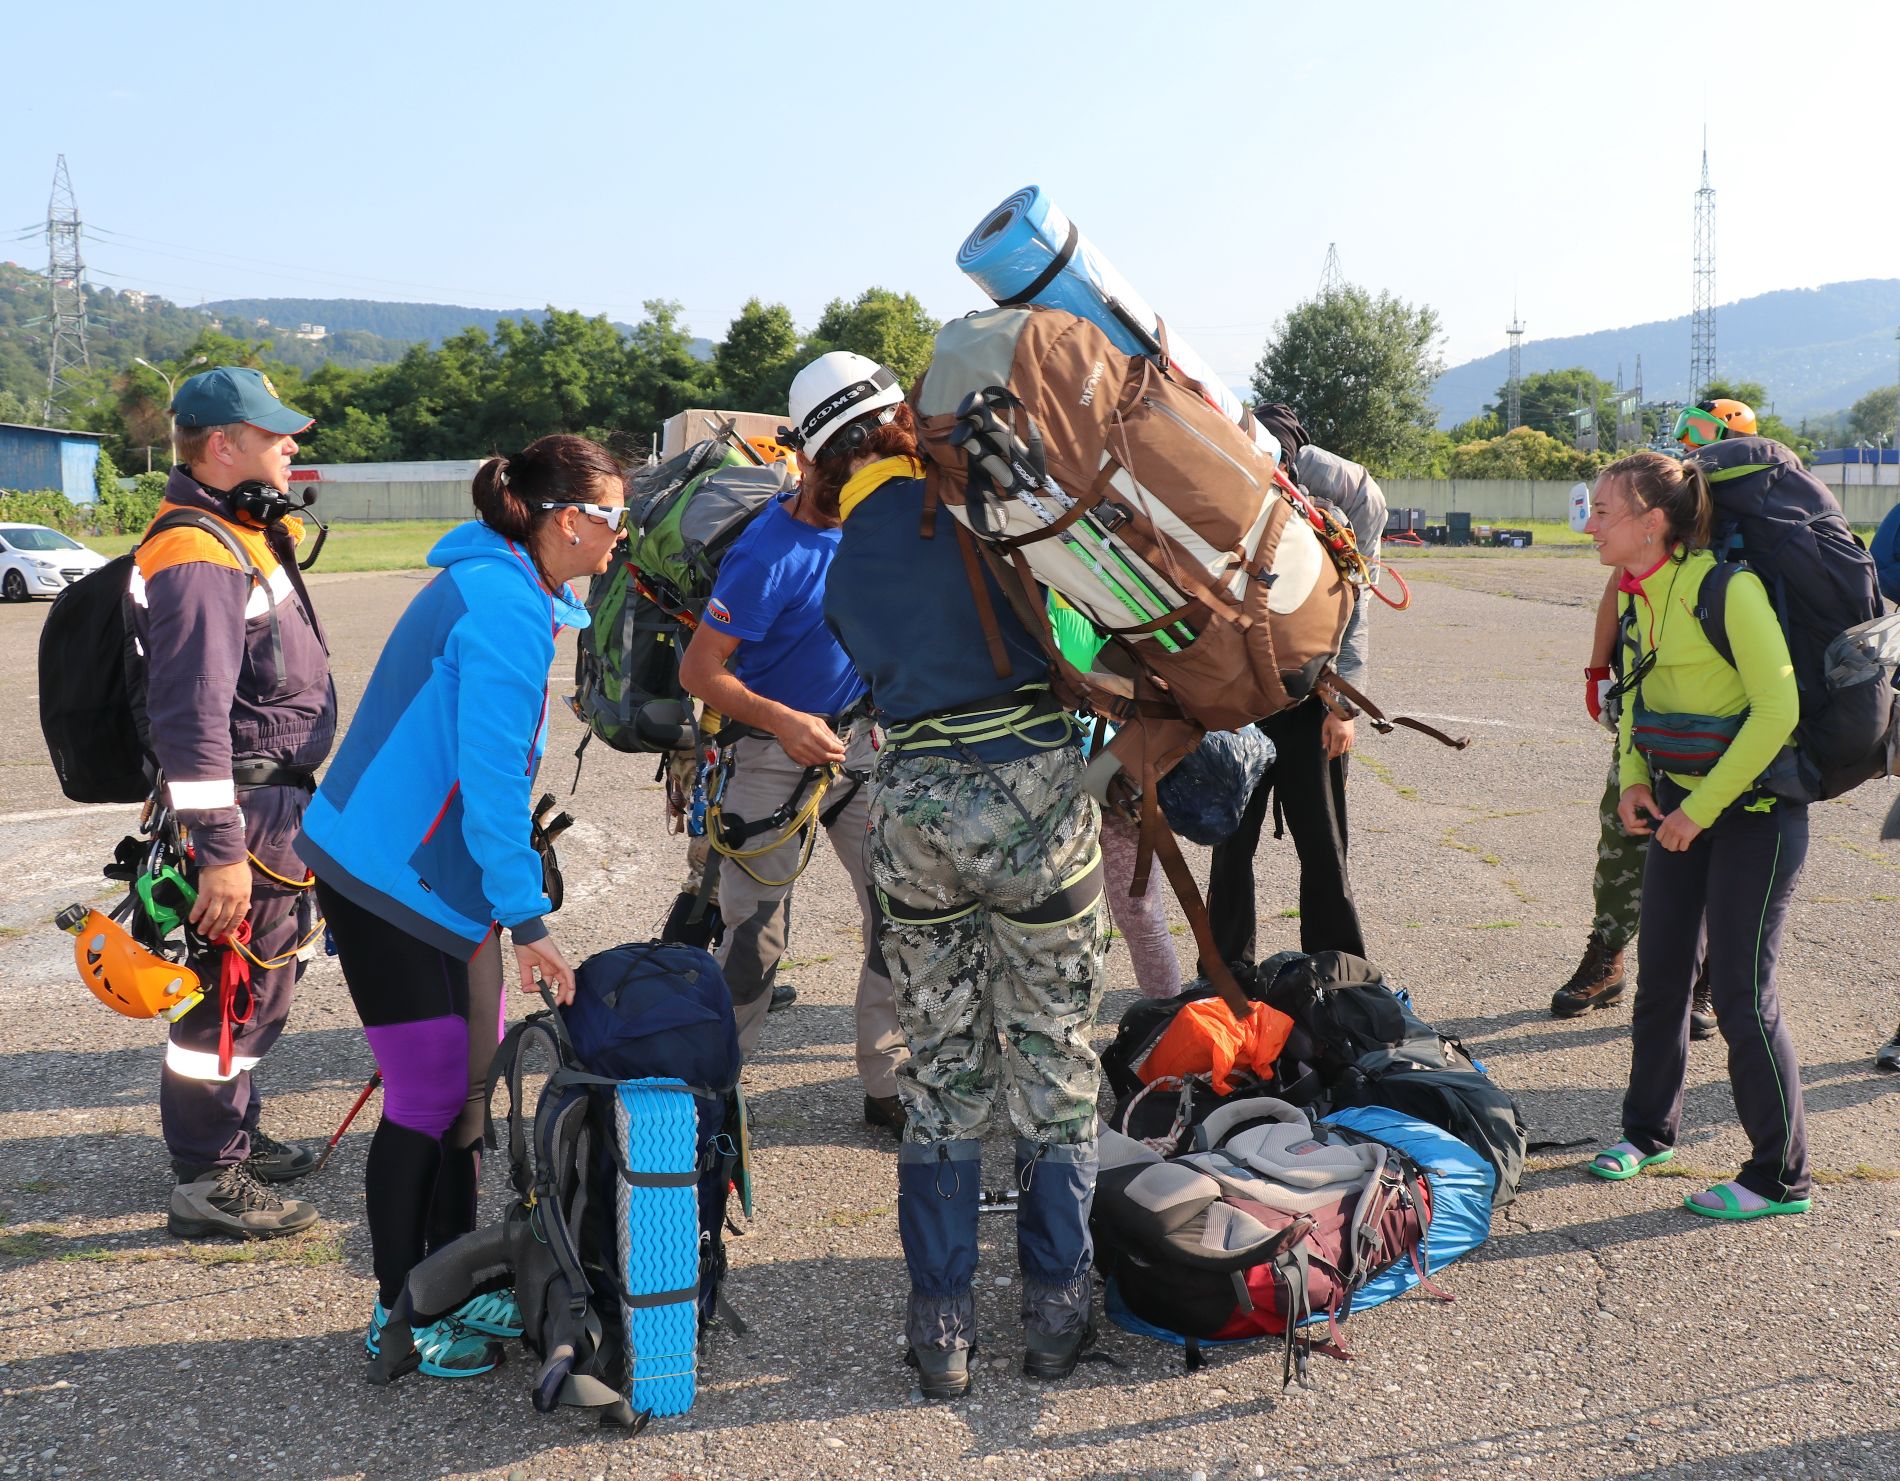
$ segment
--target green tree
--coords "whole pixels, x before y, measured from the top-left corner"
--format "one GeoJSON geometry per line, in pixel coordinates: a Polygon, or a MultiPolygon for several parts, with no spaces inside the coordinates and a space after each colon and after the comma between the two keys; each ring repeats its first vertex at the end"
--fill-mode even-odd
{"type": "MultiPolygon", "coordinates": [[[[1573,415],[1580,403],[1594,411],[1600,444],[1612,447],[1616,430],[1615,386],[1581,366],[1534,373],[1523,378],[1520,387],[1520,425],[1551,435],[1566,443],[1574,443],[1578,425],[1573,415]]],[[[1499,388],[1495,410],[1500,424],[1508,401],[1508,385],[1499,388]]]]}
{"type": "Polygon", "coordinates": [[[1582,452],[1545,432],[1521,426],[1501,436],[1465,444],[1453,449],[1447,461],[1448,476],[1459,479],[1529,479],[1559,481],[1589,478],[1614,457],[1609,451],[1582,452]]]}
{"type": "Polygon", "coordinates": [[[1443,366],[1438,352],[1439,318],[1430,306],[1413,306],[1385,292],[1376,297],[1350,284],[1337,291],[1299,304],[1275,327],[1252,377],[1253,389],[1259,398],[1294,405],[1318,443],[1387,476],[1403,475],[1427,462],[1435,417],[1429,393],[1443,366]]]}
{"type": "Polygon", "coordinates": [[[680,321],[681,305],[669,300],[650,300],[643,303],[645,316],[629,337],[626,353],[628,369],[625,417],[619,424],[620,431],[643,439],[656,438],[665,419],[694,406],[711,406],[717,399],[718,373],[713,363],[699,359],[692,351],[692,337],[680,321]]]}
{"type": "Polygon", "coordinates": [[[714,365],[718,374],[721,404],[732,409],[784,414],[789,384],[804,361],[799,352],[799,337],[789,309],[780,304],[765,305],[756,297],[748,300],[714,352],[714,365]]]}
{"type": "Polygon", "coordinates": [[[1485,412],[1454,425],[1447,434],[1453,447],[1498,437],[1506,430],[1502,425],[1502,418],[1495,408],[1488,408],[1485,412]]]}
{"type": "Polygon", "coordinates": [[[906,387],[920,377],[932,358],[936,333],[941,326],[914,295],[896,293],[880,287],[871,287],[849,304],[838,298],[828,304],[801,354],[801,363],[833,350],[851,350],[889,367],[906,387]]]}
{"type": "Polygon", "coordinates": [[[1854,403],[1847,416],[1847,431],[1850,436],[1877,443],[1884,435],[1892,446],[1896,427],[1897,408],[1900,404],[1900,386],[1884,386],[1869,392],[1854,403]]]}

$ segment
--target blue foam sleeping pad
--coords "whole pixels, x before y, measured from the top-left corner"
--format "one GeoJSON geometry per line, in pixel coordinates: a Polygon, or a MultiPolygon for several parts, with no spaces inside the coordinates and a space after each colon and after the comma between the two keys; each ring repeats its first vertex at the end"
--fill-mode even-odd
{"type": "MultiPolygon", "coordinates": [[[[1030,186],[1016,192],[988,214],[958,249],[957,264],[993,301],[1004,303],[1036,286],[1063,250],[1071,229],[1070,221],[1039,186],[1030,186]]],[[[1111,313],[1096,275],[1106,262],[1079,232],[1071,257],[1032,295],[1034,304],[1066,311],[1095,324],[1124,354],[1146,354],[1148,347],[1111,313]]]]}
{"type": "Polygon", "coordinates": [[[695,1401],[698,1325],[700,1219],[698,1185],[700,1176],[696,1099],[679,1079],[647,1079],[623,1082],[614,1092],[614,1122],[620,1153],[629,1175],[616,1178],[616,1230],[625,1291],[622,1301],[632,1408],[664,1416],[686,1413],[695,1401]]]}
{"type": "MultiPolygon", "coordinates": [[[[1496,1173],[1491,1163],[1468,1145],[1437,1126],[1382,1107],[1354,1107],[1325,1116],[1320,1125],[1334,1125],[1374,1139],[1407,1154],[1425,1170],[1433,1199],[1432,1216],[1426,1239],[1425,1262],[1428,1273],[1434,1273],[1482,1244],[1489,1235],[1496,1173]]],[[[1417,1285],[1420,1276],[1408,1259],[1383,1272],[1354,1295],[1354,1313],[1388,1301],[1417,1285]]]]}

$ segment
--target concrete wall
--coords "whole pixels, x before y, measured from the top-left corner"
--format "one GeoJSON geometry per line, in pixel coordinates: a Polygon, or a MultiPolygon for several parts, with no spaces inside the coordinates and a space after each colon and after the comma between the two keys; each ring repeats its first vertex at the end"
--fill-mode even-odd
{"type": "Polygon", "coordinates": [[[1490,523],[1535,520],[1568,521],[1572,481],[1391,479],[1379,481],[1389,508],[1425,508],[1433,523],[1442,523],[1447,511],[1471,512],[1475,521],[1490,523]]]}
{"type": "Polygon", "coordinates": [[[327,522],[389,521],[394,520],[458,521],[476,517],[468,477],[451,480],[326,481],[293,485],[293,494],[313,488],[318,491],[314,511],[327,522]]]}

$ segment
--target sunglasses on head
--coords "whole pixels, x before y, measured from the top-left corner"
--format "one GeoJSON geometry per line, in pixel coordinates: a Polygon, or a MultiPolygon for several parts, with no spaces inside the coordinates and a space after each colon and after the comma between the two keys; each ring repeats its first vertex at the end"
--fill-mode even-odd
{"type": "Polygon", "coordinates": [[[625,505],[598,505],[555,501],[557,502],[542,502],[537,506],[544,511],[566,508],[574,508],[601,522],[616,532],[625,530],[629,511],[625,505]]]}

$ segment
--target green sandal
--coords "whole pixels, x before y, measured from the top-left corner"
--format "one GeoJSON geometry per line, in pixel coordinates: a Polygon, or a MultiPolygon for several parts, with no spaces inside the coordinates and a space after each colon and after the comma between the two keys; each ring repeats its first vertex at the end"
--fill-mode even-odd
{"type": "Polygon", "coordinates": [[[1674,1148],[1666,1148],[1659,1152],[1645,1156],[1636,1155],[1634,1149],[1628,1151],[1618,1150],[1629,1143],[1617,1143],[1597,1154],[1585,1166],[1585,1170],[1598,1178],[1609,1181],[1620,1181],[1635,1177],[1644,1169],[1670,1161],[1675,1155],[1674,1148]],[[1614,1163],[1613,1168],[1599,1165],[1606,1158],[1614,1163]]]}
{"type": "Polygon", "coordinates": [[[1782,1201],[1764,1201],[1759,1207],[1743,1208],[1735,1192],[1735,1185],[1731,1181],[1715,1185],[1704,1191],[1720,1200],[1720,1208],[1697,1203],[1695,1194],[1684,1197],[1684,1206],[1692,1213],[1709,1218],[1727,1221],[1745,1221],[1786,1214],[1802,1214],[1811,1210],[1813,1201],[1811,1197],[1782,1201]]]}

